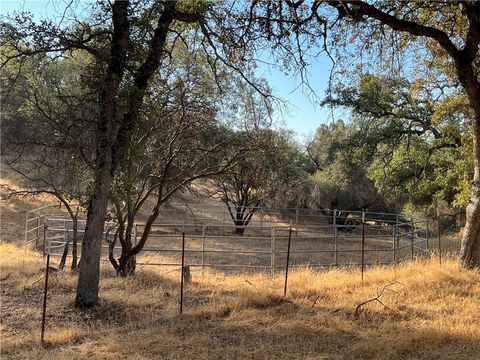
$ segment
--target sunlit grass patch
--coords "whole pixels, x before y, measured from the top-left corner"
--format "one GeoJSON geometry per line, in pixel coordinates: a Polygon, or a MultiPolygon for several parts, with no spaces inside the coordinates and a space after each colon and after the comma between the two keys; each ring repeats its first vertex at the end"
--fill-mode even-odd
{"type": "Polygon", "coordinates": [[[184,315],[178,315],[180,270],[174,267],[139,267],[137,274],[129,278],[117,277],[108,263],[103,264],[99,306],[89,311],[77,310],[73,303],[78,272],[66,270],[52,274],[47,308],[46,349],[41,348],[39,342],[45,260],[42,255],[11,244],[1,244],[0,249],[2,276],[12,273],[2,284],[2,353],[5,358],[20,359],[115,359],[122,358],[145,359],[170,358],[199,359],[250,358],[267,359],[475,359],[480,352],[480,323],[479,318],[480,272],[459,269],[455,258],[446,258],[441,266],[436,258],[415,261],[394,266],[367,268],[362,283],[359,268],[337,269],[322,271],[306,267],[292,269],[289,276],[287,297],[283,297],[284,275],[281,271],[277,275],[240,273],[229,275],[212,270],[192,269],[192,281],[185,286],[184,315]],[[381,303],[374,301],[365,303],[355,315],[358,305],[380,295],[381,303]]]}

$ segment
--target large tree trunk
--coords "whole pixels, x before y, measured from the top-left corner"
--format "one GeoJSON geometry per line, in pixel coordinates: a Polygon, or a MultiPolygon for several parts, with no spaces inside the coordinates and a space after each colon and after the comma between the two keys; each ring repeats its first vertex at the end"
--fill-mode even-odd
{"type": "Polygon", "coordinates": [[[244,218],[244,211],[246,211],[243,206],[241,207],[236,207],[236,218],[234,222],[235,224],[235,234],[238,235],[242,236],[244,234],[245,228],[245,222],[243,216],[244,218]]]}
{"type": "Polygon", "coordinates": [[[87,217],[85,232],[83,241],[79,275],[75,305],[81,308],[87,308],[95,306],[98,302],[98,289],[100,273],[100,262],[104,225],[109,196],[112,182],[112,176],[110,172],[110,167],[111,159],[102,165],[104,166],[97,173],[97,177],[93,195],[90,201],[87,217]]]}
{"type": "Polygon", "coordinates": [[[460,61],[457,61],[457,70],[460,81],[465,89],[469,99],[470,106],[473,112],[473,141],[474,163],[474,174],[472,192],[470,202],[466,210],[466,224],[462,240],[460,254],[460,265],[467,268],[480,267],[480,82],[477,78],[473,68],[472,64],[464,64],[460,61]]]}
{"type": "Polygon", "coordinates": [[[116,0],[112,6],[112,14],[113,30],[109,64],[99,95],[100,117],[97,126],[95,177],[94,190],[89,202],[85,231],[83,241],[79,276],[75,303],[77,307],[84,308],[92,307],[98,303],[98,290],[100,271],[100,262],[103,233],[107,207],[115,170],[115,158],[118,147],[113,146],[117,137],[116,131],[118,124],[116,110],[117,93],[123,76],[126,62],[130,28],[128,20],[128,1],[116,0]]]}
{"type": "MultiPolygon", "coordinates": [[[[461,244],[460,255],[460,262],[461,266],[468,268],[480,267],[480,194],[479,177],[477,176],[473,188],[470,203],[467,207],[466,212],[466,224],[461,244]]],[[[475,171],[476,175],[480,172],[480,166],[476,160],[475,171]]]]}
{"type": "Polygon", "coordinates": [[[461,266],[469,268],[480,267],[480,90],[474,99],[469,95],[471,105],[474,111],[473,137],[474,165],[474,174],[471,199],[466,211],[466,224],[461,244],[460,255],[460,262],[461,266]]]}
{"type": "MultiPolygon", "coordinates": [[[[77,289],[76,306],[81,307],[91,307],[97,304],[102,238],[107,206],[111,190],[112,183],[116,168],[121,161],[128,161],[126,158],[130,142],[149,81],[158,69],[170,26],[176,14],[184,21],[191,22],[199,21],[199,18],[185,17],[175,11],[176,1],[165,1],[163,11],[158,21],[146,59],[137,71],[134,77],[134,87],[129,93],[127,104],[127,110],[120,118],[117,112],[117,94],[123,77],[129,45],[129,37],[130,27],[128,19],[128,1],[122,0],[116,0],[112,7],[113,30],[109,64],[105,80],[100,93],[100,117],[97,130],[97,154],[94,192],[90,200],[83,243],[79,277],[77,289]]],[[[131,264],[130,258],[138,254],[147,238],[142,238],[140,244],[130,251],[125,260],[125,264],[131,264]]]]}

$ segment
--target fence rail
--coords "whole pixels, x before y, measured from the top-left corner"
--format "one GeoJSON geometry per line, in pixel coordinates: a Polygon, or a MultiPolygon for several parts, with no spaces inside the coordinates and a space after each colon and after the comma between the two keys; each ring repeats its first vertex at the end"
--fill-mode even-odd
{"type": "MultiPolygon", "coordinates": [[[[351,265],[370,264],[394,263],[425,254],[430,248],[432,241],[429,237],[428,221],[423,219],[410,219],[398,214],[348,211],[338,210],[292,209],[257,209],[257,213],[241,235],[235,234],[238,225],[233,224],[227,217],[228,211],[223,207],[203,207],[199,210],[195,210],[188,206],[180,207],[181,220],[174,223],[166,222],[170,212],[179,213],[178,209],[163,209],[158,221],[153,225],[146,246],[138,257],[138,263],[152,264],[177,265],[181,235],[185,231],[187,261],[190,266],[237,268],[270,268],[273,274],[276,268],[283,267],[287,235],[290,228],[293,228],[291,257],[294,265],[325,266],[344,266],[351,265]],[[151,254],[163,255],[162,260],[145,259],[151,254]]],[[[65,210],[58,206],[48,206],[27,212],[25,222],[25,244],[34,244],[55,256],[60,255],[66,242],[73,235],[72,222],[65,210]]],[[[103,236],[112,240],[116,224],[112,222],[106,224],[103,236]]],[[[145,224],[136,224],[132,233],[134,244],[143,231],[145,224]]],[[[84,233],[85,219],[78,219],[78,229],[79,243],[84,233]]],[[[106,242],[103,247],[105,261],[107,253],[108,246],[106,242]]],[[[114,249],[116,257],[121,249],[117,245],[114,249]]]]}
{"type": "MultiPolygon", "coordinates": [[[[429,245],[428,232],[428,221],[421,219],[408,219],[396,214],[384,214],[360,212],[358,217],[338,216],[340,211],[334,210],[330,219],[318,211],[316,215],[322,223],[305,223],[302,212],[314,214],[313,210],[296,209],[293,214],[298,215],[296,224],[290,218],[277,215],[288,211],[276,211],[273,216],[262,209],[262,221],[252,221],[241,235],[235,234],[236,225],[223,222],[199,223],[193,213],[186,217],[183,222],[168,223],[161,217],[152,227],[145,247],[137,257],[137,265],[179,266],[183,233],[185,233],[185,263],[191,267],[234,269],[265,269],[274,274],[277,269],[285,268],[288,233],[292,227],[290,261],[292,266],[330,267],[335,266],[366,266],[376,264],[393,264],[420,256],[428,252],[429,245]],[[342,220],[348,219],[353,220],[347,224],[342,220]]],[[[42,215],[38,210],[31,213],[36,215],[27,215],[26,224],[35,224],[26,228],[25,239],[33,238],[30,234],[43,228],[43,236],[34,237],[36,244],[43,244],[44,251],[54,256],[60,256],[67,241],[73,234],[72,221],[66,214],[54,213],[50,210],[42,215]]],[[[111,241],[114,235],[116,223],[110,222],[105,225],[103,236],[111,241]]],[[[138,237],[142,234],[145,224],[136,224],[132,232],[132,238],[135,244],[138,237]]],[[[79,219],[77,233],[80,238],[84,235],[85,219],[79,219]]],[[[108,261],[108,245],[106,241],[102,247],[102,261],[108,261]]],[[[120,255],[121,247],[116,245],[113,250],[116,257],[120,255]]]]}

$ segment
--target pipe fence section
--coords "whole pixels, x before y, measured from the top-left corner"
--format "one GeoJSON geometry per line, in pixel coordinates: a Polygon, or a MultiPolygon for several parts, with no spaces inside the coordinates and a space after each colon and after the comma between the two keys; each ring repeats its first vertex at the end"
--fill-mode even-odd
{"type": "MultiPolygon", "coordinates": [[[[174,223],[161,222],[166,220],[165,211],[152,227],[146,245],[137,257],[137,265],[180,266],[179,260],[182,249],[182,237],[184,232],[186,243],[184,264],[191,267],[212,268],[228,271],[270,272],[273,276],[278,271],[284,271],[287,260],[289,232],[291,228],[291,246],[289,262],[290,267],[306,266],[315,267],[354,266],[367,266],[379,264],[393,264],[427,254],[429,245],[427,220],[419,219],[408,219],[400,215],[336,210],[331,211],[307,209],[284,209],[268,212],[264,209],[257,212],[257,217],[244,227],[242,233],[238,233],[238,223],[223,221],[224,213],[208,208],[199,214],[192,211],[181,212],[185,217],[174,223]]],[[[73,234],[73,222],[68,216],[50,215],[44,216],[44,245],[53,257],[62,255],[65,245],[73,234]]],[[[106,222],[103,237],[113,238],[116,226],[115,222],[106,222]]],[[[132,240],[144,232],[145,224],[137,223],[133,229],[132,240]]],[[[78,220],[78,234],[80,247],[85,225],[85,220],[78,220]]],[[[104,241],[102,247],[102,260],[108,261],[108,242],[104,241]]],[[[115,257],[120,257],[121,249],[118,243],[114,250],[115,257]]]]}
{"type": "Polygon", "coordinates": [[[45,226],[47,221],[47,217],[57,216],[58,217],[64,217],[69,215],[65,208],[61,203],[58,205],[50,205],[26,211],[25,220],[24,243],[25,247],[45,248],[47,239],[45,237],[45,226]]]}

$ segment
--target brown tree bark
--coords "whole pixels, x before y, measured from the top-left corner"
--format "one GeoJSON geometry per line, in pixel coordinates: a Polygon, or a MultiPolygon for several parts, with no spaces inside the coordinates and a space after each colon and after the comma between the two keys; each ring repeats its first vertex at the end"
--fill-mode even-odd
{"type": "Polygon", "coordinates": [[[475,123],[473,132],[475,157],[474,174],[472,193],[469,204],[466,209],[466,224],[461,244],[460,255],[460,265],[467,268],[480,267],[480,112],[474,120],[475,123]]]}
{"type": "Polygon", "coordinates": [[[100,92],[100,117],[97,127],[97,143],[94,190],[88,206],[86,225],[83,241],[79,276],[75,303],[77,307],[84,308],[92,307],[98,303],[98,292],[102,238],[108,202],[115,169],[112,167],[113,161],[113,143],[114,131],[117,126],[116,121],[116,111],[115,100],[124,71],[126,60],[129,37],[128,6],[128,1],[116,0],[112,7],[113,32],[109,64],[103,86],[100,92]]]}
{"type": "MultiPolygon", "coordinates": [[[[111,54],[103,89],[100,95],[100,119],[97,130],[97,156],[94,192],[90,201],[82,250],[82,258],[77,289],[76,306],[81,307],[92,307],[98,303],[98,290],[100,270],[100,261],[103,233],[107,207],[116,168],[121,161],[128,161],[127,156],[130,140],[138,121],[138,116],[150,80],[159,67],[170,26],[175,19],[186,22],[195,22],[201,19],[200,14],[185,14],[176,10],[176,1],[167,1],[163,3],[163,10],[158,20],[152,40],[145,60],[135,73],[133,87],[129,93],[127,111],[121,115],[117,114],[116,97],[124,73],[129,45],[129,35],[130,27],[128,19],[128,1],[116,0],[112,7],[113,33],[110,50],[111,54]]],[[[130,259],[137,254],[130,251],[131,255],[118,265],[120,272],[134,271],[135,262],[130,259]]]]}
{"type": "Polygon", "coordinates": [[[75,302],[76,306],[82,308],[88,308],[94,306],[98,303],[98,292],[100,269],[100,261],[102,242],[102,238],[108,202],[112,181],[112,174],[110,173],[111,153],[107,153],[104,161],[99,164],[95,181],[94,192],[88,208],[86,225],[82,248],[79,277],[77,287],[76,301],[75,302]]]}
{"type": "Polygon", "coordinates": [[[480,267],[480,82],[475,74],[472,63],[469,63],[470,58],[463,53],[456,62],[457,71],[460,80],[467,94],[473,115],[473,129],[472,133],[473,137],[474,167],[474,175],[472,187],[472,193],[469,204],[466,209],[466,224],[462,240],[460,252],[460,265],[467,268],[480,267]]]}

